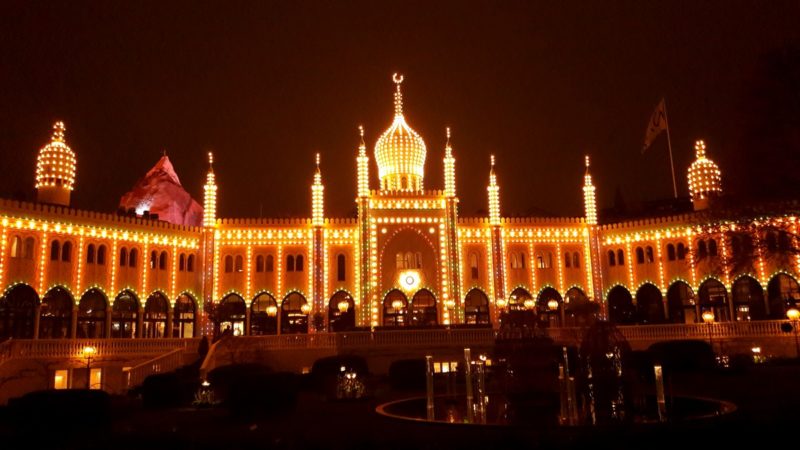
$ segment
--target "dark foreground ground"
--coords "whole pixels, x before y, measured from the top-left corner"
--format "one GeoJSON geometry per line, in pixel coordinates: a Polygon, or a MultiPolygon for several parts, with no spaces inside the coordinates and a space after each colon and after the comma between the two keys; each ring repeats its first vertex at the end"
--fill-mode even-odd
{"type": "Polygon", "coordinates": [[[392,399],[421,394],[417,392],[392,392],[386,383],[378,383],[370,400],[344,402],[326,401],[318,394],[306,391],[301,394],[295,411],[277,418],[241,420],[232,418],[223,408],[198,410],[191,408],[149,411],[134,402],[114,411],[111,432],[99,432],[88,426],[50,432],[47,424],[60,419],[47,411],[40,411],[42,425],[35,434],[21,432],[11,427],[7,409],[0,425],[0,449],[62,448],[77,449],[243,449],[247,448],[284,449],[350,449],[545,448],[650,449],[741,448],[746,445],[765,449],[794,447],[796,441],[800,412],[800,365],[756,366],[734,373],[686,373],[672,378],[674,392],[733,401],[739,410],[727,417],[686,424],[575,430],[556,429],[544,433],[520,428],[414,423],[382,417],[374,412],[376,405],[392,399]]]}

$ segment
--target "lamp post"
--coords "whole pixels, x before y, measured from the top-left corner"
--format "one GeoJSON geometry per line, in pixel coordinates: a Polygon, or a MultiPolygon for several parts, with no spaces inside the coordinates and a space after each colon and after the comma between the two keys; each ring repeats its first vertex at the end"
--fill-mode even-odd
{"type": "Polygon", "coordinates": [[[87,364],[87,375],[86,388],[89,389],[91,388],[91,362],[93,358],[97,351],[96,347],[92,346],[85,346],[82,350],[82,357],[86,358],[87,364]]]}
{"type": "Polygon", "coordinates": [[[701,316],[704,322],[708,325],[709,340],[709,344],[711,348],[712,352],[714,351],[712,337],[712,325],[715,319],[715,316],[712,310],[708,310],[703,312],[701,316]]]}
{"type": "Polygon", "coordinates": [[[797,307],[793,306],[787,310],[786,313],[787,318],[792,321],[792,325],[795,343],[796,351],[796,358],[800,358],[800,344],[798,341],[798,335],[797,331],[798,323],[798,319],[800,319],[800,311],[797,307]]]}

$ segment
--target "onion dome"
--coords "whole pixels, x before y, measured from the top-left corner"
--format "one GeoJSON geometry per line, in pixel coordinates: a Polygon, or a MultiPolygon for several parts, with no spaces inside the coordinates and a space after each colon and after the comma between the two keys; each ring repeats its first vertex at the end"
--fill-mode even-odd
{"type": "Polygon", "coordinates": [[[40,202],[68,205],[70,193],[74,187],[76,168],[76,156],[65,141],[65,127],[63,122],[59,121],[53,125],[53,133],[50,143],[41,148],[38,155],[36,173],[36,188],[38,192],[38,198],[40,202]]]}
{"type": "Polygon", "coordinates": [[[395,110],[395,115],[392,125],[380,136],[375,146],[375,156],[378,167],[378,173],[382,190],[423,190],[424,165],[426,156],[426,147],[422,137],[407,124],[403,115],[401,85],[404,77],[394,73],[393,80],[396,85],[396,91],[394,96],[395,110]]]}
{"type": "Polygon", "coordinates": [[[693,162],[688,171],[689,189],[692,200],[695,204],[695,209],[702,209],[707,206],[709,197],[719,196],[722,192],[721,183],[721,173],[717,165],[705,156],[706,145],[702,139],[695,142],[696,160],[693,162]]]}

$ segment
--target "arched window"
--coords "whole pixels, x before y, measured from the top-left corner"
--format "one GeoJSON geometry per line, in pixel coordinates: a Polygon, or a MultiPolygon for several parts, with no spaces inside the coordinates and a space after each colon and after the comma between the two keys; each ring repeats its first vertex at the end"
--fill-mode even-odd
{"type": "MultiPolygon", "coordinates": [[[[176,301],[174,306],[173,323],[173,337],[178,338],[190,338],[194,336],[195,309],[196,309],[194,300],[186,294],[181,294],[176,301]]],[[[190,260],[193,255],[190,255],[190,260]]]]}
{"type": "Polygon", "coordinates": [[[518,258],[516,253],[511,253],[510,258],[511,256],[511,268],[513,269],[517,269],[518,267],[518,258]]]}
{"type": "Polygon", "coordinates": [[[104,245],[100,245],[97,250],[97,256],[96,260],[98,265],[105,265],[107,247],[104,245]]]}
{"type": "Polygon", "coordinates": [[[709,256],[713,257],[717,256],[717,244],[715,240],[716,239],[710,239],[708,245],[708,250],[709,256]]]}
{"type": "Polygon", "coordinates": [[[132,292],[126,290],[120,293],[114,301],[112,309],[111,338],[132,338],[136,335],[136,331],[138,319],[138,312],[139,308],[138,301],[132,292]]]}
{"type": "Polygon", "coordinates": [[[571,266],[571,256],[569,252],[565,252],[564,254],[565,260],[565,266],[566,268],[570,268],[571,266]]]}
{"type": "Polygon", "coordinates": [[[580,267],[580,257],[578,252],[574,252],[573,255],[573,268],[579,269],[580,267]]]}
{"type": "Polygon", "coordinates": [[[266,272],[273,272],[274,268],[274,260],[273,255],[267,255],[266,262],[266,272]]]}
{"type": "Polygon", "coordinates": [[[105,325],[107,309],[107,301],[104,294],[96,289],[89,289],[81,298],[79,303],[77,323],[77,338],[104,338],[106,329],[105,325]]]}
{"type": "Polygon", "coordinates": [[[676,258],[675,246],[671,243],[667,245],[667,252],[668,260],[673,262],[676,258]]]}
{"type": "Polygon", "coordinates": [[[235,257],[235,261],[234,268],[235,272],[239,273],[243,271],[243,258],[240,254],[235,257]]]}
{"type": "Polygon", "coordinates": [[[469,256],[470,269],[471,273],[471,279],[476,280],[479,278],[479,270],[478,255],[472,251],[469,256]]]}
{"type": "Polygon", "coordinates": [[[615,252],[612,250],[608,250],[608,260],[609,266],[615,266],[616,264],[616,259],[615,252]]]}
{"type": "Polygon", "coordinates": [[[346,259],[344,254],[339,254],[337,257],[337,281],[345,281],[346,277],[346,259]]]}
{"type": "Polygon", "coordinates": [[[296,271],[301,272],[303,271],[303,266],[304,260],[303,255],[298,255],[297,254],[295,267],[296,271]]]}
{"type": "Polygon", "coordinates": [[[44,297],[41,304],[39,333],[39,339],[52,339],[69,338],[71,333],[71,321],[73,310],[73,300],[70,294],[63,288],[59,287],[55,287],[48,292],[44,297]]]}
{"type": "Polygon", "coordinates": [[[11,244],[11,258],[17,258],[22,256],[22,242],[20,236],[13,236],[11,244]]]}
{"type": "Polygon", "coordinates": [[[156,338],[165,337],[167,322],[167,318],[169,306],[169,302],[163,294],[155,291],[147,300],[144,308],[143,327],[142,337],[149,338],[156,338]]]}
{"type": "Polygon", "coordinates": [[[257,255],[256,260],[256,273],[260,273],[264,271],[264,257],[261,255],[257,255]]]}
{"type": "Polygon", "coordinates": [[[403,253],[397,253],[396,256],[396,270],[406,269],[405,268],[405,259],[403,253]]]}
{"type": "Polygon", "coordinates": [[[618,265],[623,266],[625,263],[624,254],[622,250],[623,249],[618,249],[617,252],[617,261],[618,265]]]}
{"type": "Polygon", "coordinates": [[[95,248],[94,244],[88,244],[87,248],[86,263],[89,264],[94,264],[95,262],[95,248]]]}
{"type": "Polygon", "coordinates": [[[158,264],[158,255],[157,251],[153,250],[151,253],[150,262],[150,268],[152,269],[156,269],[158,264]]]}
{"type": "Polygon", "coordinates": [[[24,248],[23,257],[26,259],[33,259],[34,256],[35,240],[33,237],[27,237],[24,242],[24,248]]]}
{"type": "Polygon", "coordinates": [[[132,248],[129,253],[129,255],[128,266],[133,268],[137,266],[138,251],[136,248],[132,248]]]}
{"type": "Polygon", "coordinates": [[[525,269],[526,265],[525,258],[525,254],[521,252],[519,256],[520,268],[525,269]]]}
{"type": "Polygon", "coordinates": [[[767,249],[770,251],[776,251],[778,247],[777,236],[775,232],[770,231],[766,233],[766,241],[767,249]]]}
{"type": "Polygon", "coordinates": [[[707,246],[705,241],[703,240],[699,240],[698,243],[698,247],[697,251],[699,259],[700,258],[705,258],[708,254],[707,246]]]}
{"type": "Polygon", "coordinates": [[[70,262],[71,260],[71,256],[72,244],[70,241],[66,241],[63,245],[62,247],[61,258],[62,262],[70,262]]]}
{"type": "Polygon", "coordinates": [[[644,255],[644,251],[641,247],[637,247],[635,250],[636,258],[636,263],[639,264],[643,264],[645,260],[644,255]]]}
{"type": "Polygon", "coordinates": [[[179,271],[185,271],[185,254],[181,253],[179,256],[179,271]]]}
{"type": "Polygon", "coordinates": [[[195,256],[194,254],[189,254],[187,258],[187,263],[186,268],[187,272],[194,272],[194,268],[195,256]]]}
{"type": "Polygon", "coordinates": [[[128,252],[126,247],[121,247],[120,252],[119,259],[119,263],[120,267],[123,267],[127,265],[128,259],[128,252]]]}
{"type": "Polygon", "coordinates": [[[553,257],[551,252],[548,252],[547,257],[547,268],[551,268],[553,265],[553,257]]]}
{"type": "Polygon", "coordinates": [[[166,251],[162,251],[159,258],[159,269],[162,270],[166,270],[167,268],[167,255],[166,251]]]}
{"type": "Polygon", "coordinates": [[[56,240],[51,241],[50,254],[50,259],[53,261],[58,261],[60,256],[60,242],[56,240]]]}
{"type": "Polygon", "coordinates": [[[277,333],[277,314],[278,310],[276,301],[269,293],[261,293],[252,301],[251,306],[250,335],[273,335],[277,333]]]}
{"type": "Polygon", "coordinates": [[[686,256],[686,248],[684,244],[682,243],[678,243],[677,246],[677,259],[680,260],[684,260],[686,256]]]}
{"type": "Polygon", "coordinates": [[[545,267],[545,262],[544,258],[542,254],[537,254],[536,257],[537,268],[542,269],[546,268],[545,267]]]}
{"type": "Polygon", "coordinates": [[[293,255],[287,255],[286,266],[286,272],[291,272],[295,271],[295,259],[293,255]]]}
{"type": "Polygon", "coordinates": [[[648,263],[653,263],[654,261],[654,254],[653,249],[651,246],[647,246],[645,250],[645,255],[647,264],[648,263]]]}
{"type": "Polygon", "coordinates": [[[233,259],[231,255],[227,255],[224,259],[224,269],[225,273],[229,273],[233,272],[233,259]]]}

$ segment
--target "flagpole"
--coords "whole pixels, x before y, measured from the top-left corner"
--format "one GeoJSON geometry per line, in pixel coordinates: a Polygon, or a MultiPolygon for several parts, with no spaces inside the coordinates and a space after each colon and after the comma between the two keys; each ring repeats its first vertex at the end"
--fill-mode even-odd
{"type": "Polygon", "coordinates": [[[672,179],[673,187],[674,198],[678,199],[677,186],[673,158],[670,136],[668,116],[667,113],[666,103],[664,100],[664,114],[667,125],[666,129],[669,153],[670,162],[672,179]]]}

